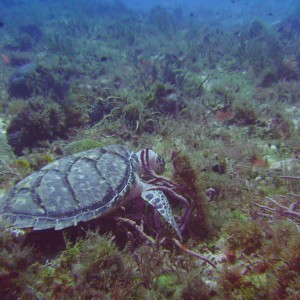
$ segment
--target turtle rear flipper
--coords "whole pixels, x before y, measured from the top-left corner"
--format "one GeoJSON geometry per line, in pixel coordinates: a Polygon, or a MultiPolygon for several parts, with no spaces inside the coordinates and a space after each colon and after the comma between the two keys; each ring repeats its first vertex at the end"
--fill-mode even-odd
{"type": "Polygon", "coordinates": [[[154,207],[164,218],[175,230],[182,241],[182,239],[181,234],[178,226],[173,216],[170,205],[167,198],[163,192],[159,190],[155,189],[149,189],[144,191],[141,195],[143,199],[154,207]]]}

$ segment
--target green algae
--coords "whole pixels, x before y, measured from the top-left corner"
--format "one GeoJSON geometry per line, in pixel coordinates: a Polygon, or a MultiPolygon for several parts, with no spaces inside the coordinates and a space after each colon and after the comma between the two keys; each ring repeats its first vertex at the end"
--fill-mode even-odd
{"type": "Polygon", "coordinates": [[[103,145],[102,143],[94,140],[86,139],[82,139],[84,140],[80,140],[72,142],[66,145],[63,149],[65,155],[69,155],[84,151],[100,147],[104,146],[103,145]]]}

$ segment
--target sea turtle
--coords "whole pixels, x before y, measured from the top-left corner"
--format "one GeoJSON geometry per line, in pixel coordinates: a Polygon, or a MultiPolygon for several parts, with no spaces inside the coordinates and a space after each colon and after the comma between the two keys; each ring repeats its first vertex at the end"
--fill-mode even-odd
{"type": "Polygon", "coordinates": [[[157,175],[164,170],[165,163],[163,158],[148,148],[141,150],[136,153],[127,147],[120,145],[112,145],[85,151],[63,157],[49,164],[25,178],[8,191],[0,201],[0,211],[4,224],[16,228],[31,228],[35,230],[41,230],[51,228],[58,230],[75,225],[82,221],[87,221],[108,214],[128,201],[139,196],[155,208],[175,230],[180,237],[189,215],[189,206],[187,200],[182,196],[174,192],[175,185],[170,181],[157,175]],[[179,228],[173,216],[165,193],[183,202],[185,206],[185,212],[179,228]],[[142,181],[141,176],[146,173],[150,178],[149,182],[142,181]]]}

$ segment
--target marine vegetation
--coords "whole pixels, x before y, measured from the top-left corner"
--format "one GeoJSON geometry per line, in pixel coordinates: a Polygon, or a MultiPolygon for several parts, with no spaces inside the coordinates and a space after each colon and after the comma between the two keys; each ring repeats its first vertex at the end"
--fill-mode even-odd
{"type": "Polygon", "coordinates": [[[50,101],[47,103],[41,99],[36,99],[28,102],[20,112],[16,115],[15,115],[7,129],[8,142],[13,148],[16,154],[20,155],[25,147],[31,148],[40,141],[48,139],[53,139],[57,137],[64,137],[66,133],[65,116],[58,104],[50,101]]]}
{"type": "Polygon", "coordinates": [[[83,140],[74,141],[66,145],[63,149],[63,151],[65,155],[69,155],[74,154],[79,152],[84,151],[91,149],[97,148],[102,146],[103,145],[99,142],[92,140],[87,139],[83,139],[83,140]]]}
{"type": "Polygon", "coordinates": [[[139,299],[292,300],[299,299],[300,273],[300,103],[300,7],[296,0],[284,1],[193,1],[175,1],[158,1],[159,5],[151,6],[151,1],[62,0],[58,1],[39,1],[1,0],[0,5],[0,225],[0,299],[139,299]],[[150,163],[151,153],[160,153],[153,161],[161,166],[165,163],[164,174],[155,171],[150,163]],[[95,206],[84,205],[92,199],[97,205],[102,201],[108,205],[95,217],[95,206]],[[131,149],[123,162],[118,155],[110,155],[112,149],[131,149]],[[34,213],[44,213],[54,207],[55,220],[44,215],[44,224],[34,213]],[[5,212],[17,211],[11,216],[14,226],[8,226],[5,212]],[[65,204],[73,205],[78,215],[67,214],[65,204]],[[71,184],[75,164],[79,173],[77,184],[71,184]],[[133,199],[123,203],[129,190],[133,199]],[[135,190],[134,180],[144,182],[135,190]],[[96,165],[100,165],[100,172],[92,173],[96,165]],[[78,199],[74,190],[85,195],[78,199]],[[112,199],[120,200],[116,206],[112,199]],[[84,211],[78,209],[83,202],[84,211]]]}

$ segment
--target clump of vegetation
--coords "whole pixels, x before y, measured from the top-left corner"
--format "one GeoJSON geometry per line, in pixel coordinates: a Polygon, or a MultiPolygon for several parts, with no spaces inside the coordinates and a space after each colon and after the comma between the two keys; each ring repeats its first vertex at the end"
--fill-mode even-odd
{"type": "Polygon", "coordinates": [[[271,138],[276,139],[285,139],[285,140],[291,137],[293,129],[293,125],[288,118],[288,116],[283,113],[278,112],[272,119],[269,128],[269,134],[271,138]]]}
{"type": "Polygon", "coordinates": [[[169,86],[168,86],[161,82],[157,82],[153,84],[151,91],[150,95],[149,93],[148,102],[150,103],[154,102],[155,103],[172,92],[172,88],[169,86]]]}
{"type": "Polygon", "coordinates": [[[260,86],[264,88],[269,87],[275,83],[278,79],[277,72],[271,69],[266,69],[266,71],[265,69],[261,75],[260,82],[260,86]]]}
{"type": "Polygon", "coordinates": [[[159,293],[165,297],[169,298],[174,297],[175,292],[176,294],[176,290],[178,283],[178,278],[173,274],[163,274],[165,275],[161,275],[156,278],[155,279],[154,284],[155,288],[158,292],[159,293]]]}
{"type": "Polygon", "coordinates": [[[288,222],[279,222],[279,223],[270,227],[270,231],[271,237],[264,245],[262,252],[267,263],[269,278],[266,283],[266,285],[269,289],[269,295],[276,297],[279,299],[294,299],[289,297],[299,296],[299,289],[296,287],[300,280],[300,247],[299,234],[294,225],[288,222]]]}
{"type": "Polygon", "coordinates": [[[56,33],[54,33],[47,38],[47,43],[50,51],[61,54],[66,56],[70,56],[75,54],[77,48],[75,44],[74,39],[68,38],[66,39],[63,35],[56,33]]]}
{"type": "Polygon", "coordinates": [[[229,299],[240,299],[237,297],[242,297],[244,296],[243,292],[246,287],[250,284],[246,281],[241,271],[241,268],[235,266],[231,267],[226,266],[220,271],[218,279],[219,286],[219,293],[229,299]]]}
{"type": "Polygon", "coordinates": [[[149,22],[157,31],[158,32],[168,37],[175,33],[176,27],[176,22],[172,15],[168,13],[168,11],[164,8],[158,5],[157,5],[150,11],[149,18],[149,22]]]}
{"type": "Polygon", "coordinates": [[[23,169],[30,169],[31,167],[31,163],[27,160],[24,158],[18,158],[15,162],[18,168],[23,169]]]}
{"type": "Polygon", "coordinates": [[[25,147],[31,148],[40,141],[45,140],[50,140],[59,137],[64,137],[66,133],[65,115],[61,108],[58,104],[51,101],[46,102],[42,99],[38,98],[34,100],[30,100],[18,114],[14,116],[7,130],[8,142],[13,148],[16,154],[20,155],[25,147]]]}
{"type": "Polygon", "coordinates": [[[235,219],[227,222],[224,226],[222,230],[226,235],[226,242],[229,249],[234,251],[239,250],[248,255],[258,250],[262,245],[264,237],[260,225],[253,221],[243,221],[235,219]]]}
{"type": "Polygon", "coordinates": [[[174,89],[170,86],[166,84],[160,82],[156,82],[152,87],[152,89],[147,98],[146,101],[148,107],[164,115],[176,115],[186,107],[182,99],[176,94],[174,89]]]}
{"type": "Polygon", "coordinates": [[[203,280],[203,276],[199,271],[195,272],[195,271],[190,273],[188,277],[186,278],[185,283],[182,289],[181,296],[180,294],[181,299],[188,300],[207,300],[212,299],[215,293],[212,289],[208,287],[208,286],[203,280]]]}
{"type": "MultiPolygon", "coordinates": [[[[260,227],[261,231],[268,233],[268,237],[261,239],[259,243],[253,243],[253,246],[248,249],[250,253],[247,254],[247,260],[243,259],[243,255],[238,256],[234,262],[229,262],[227,259],[225,264],[217,270],[217,291],[218,295],[226,296],[229,299],[293,299],[299,295],[298,284],[300,280],[300,276],[299,259],[300,261],[299,250],[300,245],[299,238],[299,234],[294,226],[287,222],[280,222],[278,224],[266,227],[260,227]]],[[[227,242],[227,246],[238,249],[244,248],[246,244],[238,245],[237,239],[233,241],[231,236],[227,242]]],[[[250,228],[255,226],[251,221],[247,226],[250,228]]],[[[248,221],[243,221],[244,226],[248,221]]],[[[247,244],[252,240],[248,239],[247,244]]],[[[254,231],[258,231],[257,227],[254,231]]]]}
{"type": "Polygon", "coordinates": [[[190,200],[193,213],[190,218],[189,225],[188,229],[193,238],[203,239],[209,235],[210,230],[208,222],[208,212],[203,196],[202,191],[198,188],[197,183],[198,177],[196,171],[192,165],[188,156],[178,151],[173,151],[172,161],[174,169],[173,179],[181,188],[180,192],[185,194],[190,200]]]}
{"type": "Polygon", "coordinates": [[[81,140],[75,141],[68,144],[63,148],[63,151],[65,155],[69,155],[74,154],[79,152],[84,151],[91,149],[97,148],[102,146],[104,145],[100,142],[93,140],[87,139],[83,139],[81,140]]]}
{"type": "Polygon", "coordinates": [[[233,106],[233,112],[234,116],[233,121],[236,124],[240,126],[247,126],[254,125],[257,123],[259,110],[257,108],[255,103],[249,99],[239,99],[239,101],[235,101],[234,105],[233,106]]]}
{"type": "Polygon", "coordinates": [[[35,95],[40,95],[46,97],[50,96],[53,100],[58,101],[62,101],[68,89],[68,84],[62,84],[54,78],[50,70],[40,65],[37,65],[33,63],[28,63],[19,67],[11,77],[9,83],[8,91],[10,96],[16,98],[27,99],[35,95]]]}
{"type": "Polygon", "coordinates": [[[4,230],[2,226],[0,236],[0,297],[3,299],[15,299],[26,291],[30,291],[30,287],[27,283],[26,279],[28,268],[33,262],[32,249],[28,247],[22,247],[22,244],[9,232],[4,230]]]}
{"type": "Polygon", "coordinates": [[[141,121],[142,121],[144,106],[142,102],[140,101],[133,101],[129,103],[123,108],[125,122],[127,126],[127,127],[133,130],[137,130],[139,127],[141,121]]]}
{"type": "Polygon", "coordinates": [[[79,295],[89,298],[98,298],[115,297],[124,299],[133,297],[137,291],[135,288],[139,282],[137,275],[133,269],[131,259],[125,251],[119,251],[110,237],[102,236],[97,233],[88,232],[85,239],[78,240],[75,244],[67,243],[67,247],[58,258],[47,264],[35,263],[30,268],[31,276],[30,281],[35,290],[48,298],[59,298],[64,297],[73,298],[79,295]]]}
{"type": "MultiPolygon", "coordinates": [[[[0,157],[1,157],[0,161],[5,164],[11,163],[15,158],[15,156],[13,152],[11,147],[8,144],[4,135],[5,134],[0,133],[0,157]]],[[[1,164],[0,167],[1,169],[1,164]]]]}
{"type": "Polygon", "coordinates": [[[186,74],[185,74],[183,82],[183,92],[184,94],[194,98],[199,97],[203,94],[204,90],[204,88],[203,86],[206,81],[209,78],[207,77],[209,76],[205,77],[202,75],[197,74],[193,73],[188,73],[186,74]]]}

